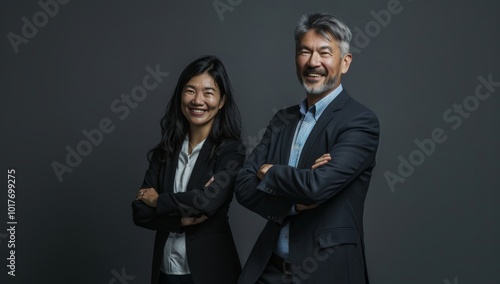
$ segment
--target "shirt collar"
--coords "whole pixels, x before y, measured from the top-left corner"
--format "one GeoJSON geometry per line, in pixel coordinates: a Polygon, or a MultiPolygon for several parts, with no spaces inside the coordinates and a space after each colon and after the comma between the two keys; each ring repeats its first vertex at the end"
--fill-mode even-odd
{"type": "Polygon", "coordinates": [[[189,137],[187,134],[184,139],[181,151],[184,155],[188,156],[192,156],[199,153],[200,152],[203,145],[206,140],[207,139],[205,139],[194,147],[192,150],[191,154],[188,154],[189,144],[189,137]]]}
{"type": "Polygon", "coordinates": [[[340,93],[343,89],[342,84],[338,84],[340,85],[336,88],[326,96],[307,109],[307,99],[304,99],[300,105],[300,110],[301,114],[305,115],[308,111],[312,112],[314,119],[317,121],[323,112],[327,107],[340,93]]]}

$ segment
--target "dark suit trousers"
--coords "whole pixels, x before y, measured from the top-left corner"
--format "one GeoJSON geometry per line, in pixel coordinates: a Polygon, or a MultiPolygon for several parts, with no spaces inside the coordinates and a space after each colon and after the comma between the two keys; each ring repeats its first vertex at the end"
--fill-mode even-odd
{"type": "Polygon", "coordinates": [[[282,270],[282,269],[270,262],[268,262],[265,269],[262,274],[259,278],[256,284],[267,284],[292,283],[292,280],[290,275],[285,275],[282,270]]]}

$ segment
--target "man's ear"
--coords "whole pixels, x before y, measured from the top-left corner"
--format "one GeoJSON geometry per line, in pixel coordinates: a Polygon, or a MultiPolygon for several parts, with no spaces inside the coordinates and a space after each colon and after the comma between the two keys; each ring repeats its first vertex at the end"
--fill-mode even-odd
{"type": "Polygon", "coordinates": [[[347,73],[347,72],[352,61],[352,55],[349,53],[348,53],[342,58],[341,67],[341,73],[343,74],[347,73]]]}

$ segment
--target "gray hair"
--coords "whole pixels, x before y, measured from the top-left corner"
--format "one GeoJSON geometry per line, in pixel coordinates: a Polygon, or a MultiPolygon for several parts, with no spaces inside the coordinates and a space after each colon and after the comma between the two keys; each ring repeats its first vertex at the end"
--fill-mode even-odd
{"type": "Polygon", "coordinates": [[[302,15],[295,29],[295,39],[297,48],[303,35],[310,30],[314,30],[326,39],[333,37],[338,42],[341,53],[341,58],[349,52],[350,42],[352,38],[352,34],[349,28],[339,19],[331,15],[317,12],[302,15]]]}

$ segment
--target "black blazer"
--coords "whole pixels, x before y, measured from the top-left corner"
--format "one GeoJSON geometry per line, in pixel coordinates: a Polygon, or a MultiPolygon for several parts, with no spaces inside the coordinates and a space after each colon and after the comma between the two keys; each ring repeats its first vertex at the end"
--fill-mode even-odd
{"type": "Polygon", "coordinates": [[[368,283],[364,258],[363,228],[362,223],[364,202],[375,161],[375,154],[378,146],[379,134],[378,120],[375,114],[352,98],[343,90],[323,112],[309,136],[300,155],[297,168],[288,166],[291,145],[297,124],[301,117],[298,106],[287,108],[275,114],[268,127],[262,140],[245,163],[237,178],[235,192],[237,200],[245,207],[269,220],[258,239],[243,270],[238,283],[254,283],[262,273],[274,249],[279,232],[285,218],[290,222],[290,258],[294,283],[337,283],[364,284],[368,283]],[[320,204],[316,208],[293,215],[286,216],[294,204],[320,204]],[[310,169],[316,159],[326,153],[331,153],[331,161],[315,170],[310,169]],[[266,163],[275,165],[268,170],[262,182],[256,175],[261,165],[266,163]]]}
{"type": "Polygon", "coordinates": [[[153,258],[151,283],[156,284],[159,276],[164,246],[170,232],[185,232],[187,257],[192,277],[196,284],[226,283],[231,284],[236,283],[241,270],[241,266],[228,221],[227,215],[233,195],[235,178],[244,160],[245,154],[245,149],[241,142],[235,140],[227,141],[219,148],[219,155],[217,161],[208,161],[214,143],[208,137],[200,152],[189,181],[187,192],[179,193],[173,193],[173,187],[179,152],[171,161],[164,163],[159,162],[155,153],[145,176],[144,182],[141,188],[155,187],[159,195],[156,209],[140,201],[132,202],[134,223],[139,226],[156,231],[153,258]],[[196,225],[181,227],[180,222],[181,216],[200,216],[205,215],[209,218],[201,223],[196,225]],[[203,187],[213,175],[215,179],[207,188],[203,187]]]}

